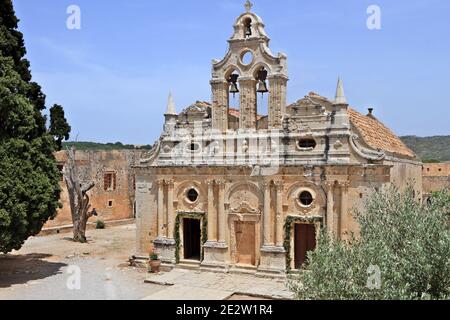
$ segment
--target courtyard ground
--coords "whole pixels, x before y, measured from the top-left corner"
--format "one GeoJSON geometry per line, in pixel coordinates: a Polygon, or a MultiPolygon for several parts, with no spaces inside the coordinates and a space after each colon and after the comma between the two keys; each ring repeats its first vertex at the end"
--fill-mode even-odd
{"type": "Polygon", "coordinates": [[[135,234],[135,225],[126,225],[99,230],[87,230],[89,244],[74,243],[70,238],[71,234],[63,234],[32,238],[27,241],[22,249],[9,255],[0,255],[0,299],[44,299],[55,300],[66,299],[77,300],[140,299],[164,289],[163,287],[144,283],[147,273],[142,269],[130,267],[127,262],[130,255],[134,252],[135,234]],[[79,290],[75,289],[70,290],[67,285],[74,288],[73,282],[74,268],[79,267],[81,278],[79,290]]]}
{"type": "Polygon", "coordinates": [[[252,276],[203,273],[175,269],[171,272],[158,275],[149,275],[145,269],[129,266],[128,259],[134,253],[135,243],[135,225],[113,226],[103,230],[87,230],[88,244],[73,243],[70,239],[71,234],[62,234],[30,238],[20,250],[7,255],[0,255],[0,300],[16,299],[73,300],[113,300],[167,299],[172,300],[187,299],[198,300],[249,299],[255,296],[269,296],[272,291],[274,298],[289,298],[290,294],[284,287],[283,281],[257,278],[252,276]],[[73,281],[78,269],[80,273],[80,285],[79,290],[73,281]]]}

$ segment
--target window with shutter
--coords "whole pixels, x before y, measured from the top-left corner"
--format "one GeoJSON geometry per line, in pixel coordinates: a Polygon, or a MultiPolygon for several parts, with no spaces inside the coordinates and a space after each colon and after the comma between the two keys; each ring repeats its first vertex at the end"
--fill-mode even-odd
{"type": "Polygon", "coordinates": [[[114,191],[116,188],[116,173],[112,172],[107,172],[109,173],[105,173],[104,178],[104,190],[107,191],[114,191]]]}

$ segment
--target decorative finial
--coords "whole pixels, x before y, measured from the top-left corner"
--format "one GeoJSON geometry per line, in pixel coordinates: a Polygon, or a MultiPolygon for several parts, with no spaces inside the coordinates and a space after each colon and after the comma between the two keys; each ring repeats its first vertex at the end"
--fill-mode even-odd
{"type": "Polygon", "coordinates": [[[176,109],[173,97],[171,91],[169,93],[167,108],[165,115],[177,115],[176,110],[176,109]]]}
{"type": "Polygon", "coordinates": [[[247,0],[245,4],[245,8],[247,12],[250,12],[253,6],[253,4],[249,1],[251,0],[247,0]]]}
{"type": "Polygon", "coordinates": [[[335,103],[338,104],[347,104],[347,101],[344,92],[343,83],[341,78],[339,76],[338,80],[337,89],[336,88],[335,103]]]}

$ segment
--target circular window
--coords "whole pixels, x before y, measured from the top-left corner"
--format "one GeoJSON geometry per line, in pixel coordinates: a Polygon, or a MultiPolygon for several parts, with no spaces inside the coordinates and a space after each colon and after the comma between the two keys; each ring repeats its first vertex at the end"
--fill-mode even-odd
{"type": "Polygon", "coordinates": [[[312,149],[316,148],[317,144],[315,140],[313,139],[302,139],[298,141],[298,147],[301,149],[312,149]]]}
{"type": "Polygon", "coordinates": [[[301,204],[301,205],[309,207],[313,203],[314,199],[311,193],[307,191],[302,191],[299,196],[299,200],[301,204]]]}
{"type": "Polygon", "coordinates": [[[242,53],[241,60],[242,64],[247,65],[251,64],[253,60],[253,53],[250,51],[245,51],[242,53]]]}
{"type": "Polygon", "coordinates": [[[192,188],[187,192],[187,197],[189,201],[193,203],[197,201],[198,199],[199,194],[198,193],[196,189],[192,188]]]}
{"type": "Polygon", "coordinates": [[[200,145],[197,143],[191,143],[189,146],[190,151],[195,152],[199,150],[200,149],[200,145]]]}

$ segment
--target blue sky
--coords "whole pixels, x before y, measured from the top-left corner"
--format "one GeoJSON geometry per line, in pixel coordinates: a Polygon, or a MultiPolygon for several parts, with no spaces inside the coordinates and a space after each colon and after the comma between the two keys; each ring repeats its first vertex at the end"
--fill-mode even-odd
{"type": "MultiPolygon", "coordinates": [[[[173,92],[178,111],[198,100],[210,100],[211,59],[224,57],[235,18],[244,11],[243,0],[200,0],[178,1],[148,0],[109,1],[105,0],[13,0],[20,23],[20,29],[24,34],[34,80],[40,83],[47,96],[47,104],[59,103],[63,105],[72,127],[72,138],[81,141],[115,142],[142,144],[153,143],[161,133],[169,89],[173,92]],[[66,29],[67,7],[72,4],[78,5],[81,10],[81,30],[66,29]]],[[[419,136],[450,134],[450,4],[449,0],[322,0],[254,0],[254,12],[263,17],[273,53],[283,52],[288,55],[289,73],[288,102],[294,102],[312,90],[328,97],[333,97],[338,76],[343,77],[347,99],[353,107],[365,113],[368,106],[375,107],[375,115],[399,135],[414,134],[419,136]],[[366,25],[367,7],[376,3],[381,9],[381,30],[369,30],[366,25]]]]}

